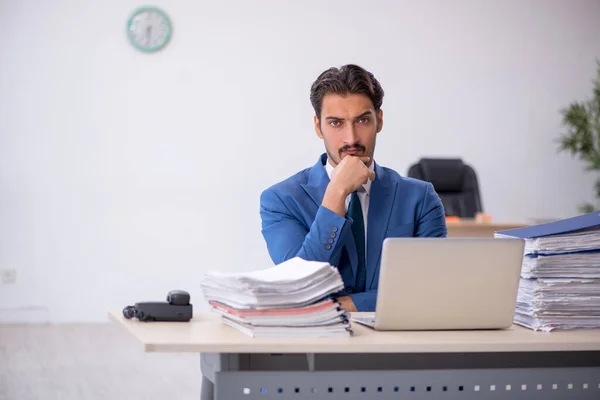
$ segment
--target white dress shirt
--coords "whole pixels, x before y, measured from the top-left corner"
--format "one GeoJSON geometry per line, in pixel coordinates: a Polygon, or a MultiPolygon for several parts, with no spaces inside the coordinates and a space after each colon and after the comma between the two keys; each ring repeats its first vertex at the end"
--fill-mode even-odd
{"type": "MultiPolygon", "coordinates": [[[[363,184],[361,188],[357,192],[358,197],[361,203],[362,211],[364,220],[365,236],[365,247],[366,247],[367,235],[367,228],[368,214],[370,193],[371,183],[372,183],[370,179],[368,179],[367,183],[363,184]]],[[[331,181],[331,174],[335,168],[329,163],[329,160],[326,161],[325,168],[327,173],[331,181]]],[[[345,203],[345,211],[348,211],[349,204],[351,200],[351,194],[346,197],[345,203]]],[[[368,168],[370,171],[374,171],[374,162],[373,160],[368,168]]],[[[366,248],[365,249],[365,256],[366,254],[366,248]]]]}

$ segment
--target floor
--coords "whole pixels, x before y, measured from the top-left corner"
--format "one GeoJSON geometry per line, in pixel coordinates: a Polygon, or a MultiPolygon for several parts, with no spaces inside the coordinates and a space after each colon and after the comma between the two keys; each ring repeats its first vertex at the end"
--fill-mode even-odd
{"type": "Polygon", "coordinates": [[[109,324],[92,324],[88,325],[0,325],[0,400],[66,400],[113,399],[124,400],[173,398],[178,400],[199,399],[200,387],[199,356],[195,354],[178,354],[144,353],[140,344],[119,327],[109,324]]]}

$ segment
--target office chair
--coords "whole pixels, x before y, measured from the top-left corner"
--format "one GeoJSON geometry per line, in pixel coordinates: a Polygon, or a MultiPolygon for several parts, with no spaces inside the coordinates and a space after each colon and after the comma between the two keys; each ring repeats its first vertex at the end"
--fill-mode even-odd
{"type": "Polygon", "coordinates": [[[409,168],[408,175],[410,177],[430,182],[434,187],[440,197],[445,209],[446,216],[454,216],[464,218],[474,218],[477,213],[483,212],[477,177],[475,172],[472,167],[463,163],[462,159],[443,159],[421,158],[418,163],[413,165],[409,168]]]}

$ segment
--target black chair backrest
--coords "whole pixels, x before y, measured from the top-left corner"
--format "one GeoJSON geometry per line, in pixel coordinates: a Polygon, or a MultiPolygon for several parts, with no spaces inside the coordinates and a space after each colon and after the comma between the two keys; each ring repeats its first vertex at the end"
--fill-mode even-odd
{"type": "Polygon", "coordinates": [[[446,216],[455,216],[463,218],[474,218],[477,213],[483,212],[477,177],[475,171],[468,165],[464,164],[461,159],[444,159],[422,158],[418,163],[411,166],[408,172],[409,177],[431,182],[440,197],[445,209],[446,216]]]}

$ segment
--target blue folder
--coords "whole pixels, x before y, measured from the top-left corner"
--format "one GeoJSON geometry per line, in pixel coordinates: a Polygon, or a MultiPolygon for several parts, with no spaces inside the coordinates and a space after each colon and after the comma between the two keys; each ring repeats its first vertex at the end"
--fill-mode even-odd
{"type": "Polygon", "coordinates": [[[597,227],[600,227],[600,212],[594,212],[556,221],[532,226],[507,230],[495,232],[495,233],[526,239],[564,234],[586,229],[597,227]]]}

